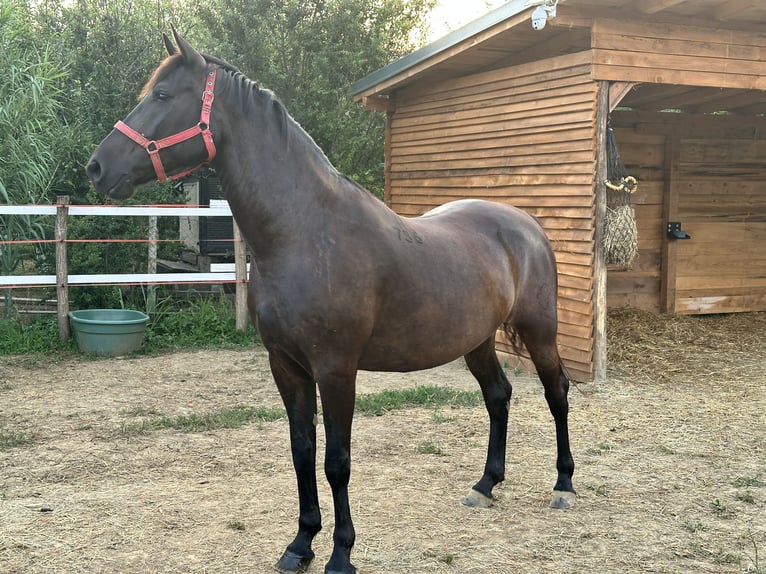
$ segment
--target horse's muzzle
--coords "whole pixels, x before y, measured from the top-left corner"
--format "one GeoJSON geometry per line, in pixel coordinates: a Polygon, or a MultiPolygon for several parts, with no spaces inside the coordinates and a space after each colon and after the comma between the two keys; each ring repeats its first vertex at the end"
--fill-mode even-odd
{"type": "Polygon", "coordinates": [[[133,194],[134,187],[130,179],[127,174],[117,174],[117,178],[108,176],[108,172],[104,169],[94,154],[91,158],[86,166],[86,173],[91,182],[98,193],[109,196],[116,199],[124,199],[133,194]]]}

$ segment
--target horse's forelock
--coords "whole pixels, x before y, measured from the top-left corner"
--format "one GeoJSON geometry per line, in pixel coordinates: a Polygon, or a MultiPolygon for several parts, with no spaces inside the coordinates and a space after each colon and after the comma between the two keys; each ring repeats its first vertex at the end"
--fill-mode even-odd
{"type": "Polygon", "coordinates": [[[162,77],[174,70],[181,65],[183,58],[180,53],[168,56],[155,70],[139,94],[139,100],[144,98],[154,87],[162,77]]]}

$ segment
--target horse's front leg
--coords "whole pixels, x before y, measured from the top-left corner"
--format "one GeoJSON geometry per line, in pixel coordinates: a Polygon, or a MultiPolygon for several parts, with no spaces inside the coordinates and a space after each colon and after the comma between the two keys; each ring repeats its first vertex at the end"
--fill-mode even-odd
{"type": "Polygon", "coordinates": [[[353,574],[357,571],[350,561],[350,556],[355,540],[355,532],[350,512],[348,490],[351,467],[350,449],[351,431],[355,399],[355,386],[356,370],[349,368],[318,374],[318,383],[321,400],[326,438],[325,473],[333,494],[335,525],[333,536],[334,547],[331,557],[326,566],[325,574],[353,574]]]}
{"type": "Polygon", "coordinates": [[[318,498],[316,474],[316,416],[317,412],[316,385],[312,378],[298,365],[289,359],[278,354],[270,352],[269,357],[272,373],[286,408],[289,421],[292,457],[298,485],[299,501],[299,517],[298,532],[295,538],[288,546],[275,566],[276,570],[282,573],[289,574],[306,572],[314,556],[311,546],[315,536],[321,529],[321,517],[318,498]]]}

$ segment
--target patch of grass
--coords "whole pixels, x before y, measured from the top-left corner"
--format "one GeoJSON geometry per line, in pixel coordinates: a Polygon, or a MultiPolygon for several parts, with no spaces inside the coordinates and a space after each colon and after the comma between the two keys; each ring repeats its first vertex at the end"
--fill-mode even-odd
{"type": "Polygon", "coordinates": [[[246,527],[244,523],[238,520],[232,520],[227,523],[227,528],[236,531],[245,531],[246,527]]]}
{"type": "Polygon", "coordinates": [[[439,456],[444,456],[445,454],[443,450],[437,445],[430,441],[425,442],[421,443],[417,446],[417,451],[419,454],[423,454],[439,456]]]}
{"type": "Polygon", "coordinates": [[[455,556],[451,553],[445,553],[439,560],[447,565],[451,565],[454,562],[455,556]]]}
{"type": "Polygon", "coordinates": [[[459,391],[448,387],[428,386],[419,386],[413,389],[391,390],[386,390],[378,393],[361,395],[356,398],[356,412],[368,415],[380,415],[390,411],[414,407],[438,408],[443,407],[474,407],[483,404],[483,400],[479,391],[459,391]]]}
{"type": "Polygon", "coordinates": [[[688,521],[683,524],[684,529],[691,533],[703,532],[707,530],[707,527],[703,523],[699,521],[695,522],[690,522],[688,521]]]}
{"type": "Polygon", "coordinates": [[[262,407],[256,408],[252,407],[238,406],[237,407],[225,408],[210,413],[182,415],[173,417],[163,416],[143,420],[135,423],[125,424],[121,427],[121,434],[139,434],[157,430],[170,429],[182,432],[203,432],[220,429],[237,429],[252,422],[268,422],[282,419],[286,417],[286,413],[283,409],[262,407]]]}
{"type": "Polygon", "coordinates": [[[606,484],[601,484],[599,485],[586,485],[586,488],[591,491],[597,496],[605,497],[608,496],[608,488],[606,484]]]}
{"type": "Polygon", "coordinates": [[[732,483],[732,485],[738,488],[751,488],[766,487],[766,481],[761,480],[759,476],[755,477],[737,477],[732,483]]]}
{"type": "Polygon", "coordinates": [[[720,499],[717,498],[710,503],[711,509],[715,515],[721,518],[726,519],[733,518],[735,514],[732,510],[725,505],[720,499]]]}
{"type": "Polygon", "coordinates": [[[586,449],[585,454],[592,456],[601,456],[602,454],[610,452],[612,450],[612,446],[606,443],[602,443],[594,447],[590,447],[586,449]]]}
{"type": "Polygon", "coordinates": [[[455,420],[455,417],[448,416],[438,411],[433,413],[432,420],[437,424],[443,424],[451,422],[455,420]]]}
{"type": "Polygon", "coordinates": [[[665,455],[672,455],[677,454],[677,451],[676,451],[670,447],[663,445],[661,445],[655,449],[658,454],[665,455]]]}
{"type": "Polygon", "coordinates": [[[736,497],[735,498],[740,501],[749,504],[755,504],[755,499],[751,492],[744,492],[742,493],[737,493],[736,497]]]}
{"type": "Polygon", "coordinates": [[[129,417],[143,417],[160,416],[163,414],[156,409],[149,407],[139,407],[141,406],[127,409],[121,409],[119,412],[121,415],[129,417]]]}
{"type": "Polygon", "coordinates": [[[713,560],[715,564],[722,565],[739,565],[742,561],[742,556],[721,550],[716,555],[713,560]]]}
{"type": "Polygon", "coordinates": [[[26,434],[14,432],[12,431],[0,430],[0,451],[18,447],[30,441],[30,439],[26,434]]]}

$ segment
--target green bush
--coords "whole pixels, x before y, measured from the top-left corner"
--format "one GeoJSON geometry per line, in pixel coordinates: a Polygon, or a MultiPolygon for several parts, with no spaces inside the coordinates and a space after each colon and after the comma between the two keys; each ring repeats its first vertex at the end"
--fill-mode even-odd
{"type": "Polygon", "coordinates": [[[252,345],[255,339],[252,325],[248,322],[246,331],[241,332],[236,330],[236,321],[234,305],[222,294],[219,298],[200,298],[183,301],[168,297],[158,303],[157,310],[148,326],[144,348],[147,353],[173,349],[235,347],[252,345]]]}

